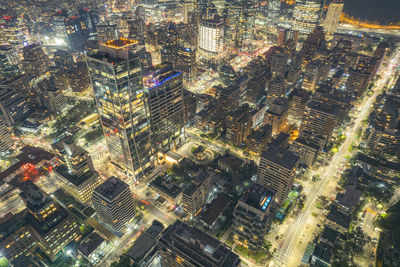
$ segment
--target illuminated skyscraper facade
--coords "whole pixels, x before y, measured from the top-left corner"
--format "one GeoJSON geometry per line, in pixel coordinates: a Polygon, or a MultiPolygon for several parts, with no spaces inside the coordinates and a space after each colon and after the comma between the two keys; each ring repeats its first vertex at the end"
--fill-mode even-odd
{"type": "Polygon", "coordinates": [[[137,179],[143,175],[143,171],[150,167],[151,163],[150,123],[149,116],[149,109],[146,94],[142,82],[142,73],[140,59],[134,52],[137,41],[126,39],[117,39],[105,43],[101,45],[99,53],[87,57],[87,62],[95,97],[96,103],[101,120],[102,127],[112,160],[115,164],[123,169],[127,169],[137,179]]]}
{"type": "Polygon", "coordinates": [[[325,32],[329,33],[333,33],[336,31],[343,8],[344,5],[342,0],[333,0],[329,5],[326,17],[323,24],[325,32]]]}
{"type": "Polygon", "coordinates": [[[293,15],[293,21],[292,30],[298,30],[300,33],[307,34],[313,31],[314,28],[319,24],[322,12],[323,6],[323,0],[297,0],[293,15]]]}
{"type": "Polygon", "coordinates": [[[208,63],[215,63],[220,55],[221,56],[224,50],[224,33],[223,20],[218,18],[214,18],[216,19],[211,19],[201,20],[199,26],[199,38],[198,42],[199,50],[199,58],[201,62],[208,63]]]}

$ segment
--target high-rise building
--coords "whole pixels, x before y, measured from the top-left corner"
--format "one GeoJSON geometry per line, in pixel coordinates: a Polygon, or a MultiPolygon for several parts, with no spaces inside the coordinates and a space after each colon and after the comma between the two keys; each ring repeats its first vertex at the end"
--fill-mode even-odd
{"type": "Polygon", "coordinates": [[[295,173],[297,169],[300,159],[297,155],[287,149],[282,148],[274,146],[270,146],[261,156],[258,170],[257,179],[257,183],[263,186],[268,189],[272,190],[276,192],[275,198],[277,203],[282,204],[285,199],[290,191],[293,184],[295,173]]]}
{"type": "Polygon", "coordinates": [[[138,41],[127,39],[119,39],[106,42],[101,45],[99,53],[87,56],[87,62],[88,68],[94,92],[96,102],[102,125],[106,141],[110,152],[110,156],[113,162],[122,169],[126,169],[133,173],[136,179],[140,178],[145,170],[151,166],[150,119],[148,96],[148,91],[143,88],[140,58],[134,52],[134,47],[138,41]]]}
{"type": "Polygon", "coordinates": [[[66,70],[70,69],[74,64],[74,61],[70,52],[63,50],[59,49],[54,52],[54,58],[55,66],[60,69],[65,71],[66,70]]]}
{"type": "Polygon", "coordinates": [[[200,20],[199,27],[198,44],[199,50],[199,60],[205,63],[215,64],[219,60],[222,55],[224,51],[224,23],[222,18],[217,18],[212,19],[204,19],[200,20]]]}
{"type": "Polygon", "coordinates": [[[387,99],[384,105],[375,111],[376,115],[374,119],[371,123],[370,131],[368,136],[367,143],[370,150],[377,151],[384,151],[389,153],[393,153],[400,150],[400,132],[399,128],[400,122],[400,97],[391,95],[387,99]]]}
{"type": "Polygon", "coordinates": [[[183,93],[182,74],[174,69],[171,63],[165,62],[154,67],[143,79],[146,90],[148,90],[148,101],[150,117],[151,140],[154,148],[158,152],[166,152],[170,150],[175,150],[181,146],[184,142],[184,118],[183,93]]]}
{"type": "Polygon", "coordinates": [[[203,170],[197,175],[192,183],[188,188],[183,191],[182,195],[182,199],[183,209],[187,216],[193,216],[193,217],[198,215],[202,209],[206,201],[206,198],[211,188],[211,177],[208,172],[203,170]]]}
{"type": "Polygon", "coordinates": [[[15,50],[10,46],[6,46],[2,45],[4,46],[0,46],[0,79],[10,79],[19,75],[20,71],[17,65],[19,61],[17,57],[18,56],[15,50]]]}
{"type": "Polygon", "coordinates": [[[338,106],[330,105],[326,103],[322,103],[315,101],[311,101],[307,106],[304,112],[302,121],[299,132],[299,136],[308,139],[312,140],[321,147],[324,147],[328,142],[332,134],[335,127],[336,127],[339,113],[339,109],[338,106]]]}
{"type": "Polygon", "coordinates": [[[110,178],[101,184],[94,190],[92,198],[92,204],[98,215],[103,221],[111,226],[114,230],[119,231],[123,228],[125,224],[131,220],[135,215],[135,206],[133,197],[128,184],[114,177],[110,177],[110,178]]]}
{"type": "Polygon", "coordinates": [[[179,47],[174,61],[173,60],[176,69],[182,72],[183,78],[185,80],[188,82],[192,82],[195,79],[196,75],[196,50],[194,49],[187,48],[183,47],[179,47]]]}
{"type": "Polygon", "coordinates": [[[310,92],[300,88],[295,88],[291,93],[289,96],[289,116],[290,116],[296,119],[301,119],[303,115],[305,108],[310,97],[310,92]]]}
{"type": "Polygon", "coordinates": [[[322,78],[321,75],[322,63],[318,61],[313,61],[309,63],[308,63],[306,67],[306,71],[304,75],[302,86],[302,89],[304,89],[308,91],[314,92],[319,80],[322,78]]]}
{"type": "Polygon", "coordinates": [[[230,113],[226,118],[226,141],[234,145],[239,145],[244,142],[251,132],[251,126],[252,126],[250,118],[249,107],[246,103],[240,107],[236,110],[230,113]]]}
{"type": "Polygon", "coordinates": [[[250,103],[255,104],[265,95],[265,91],[267,79],[264,75],[259,75],[261,76],[256,76],[251,78],[248,82],[247,85],[246,100],[250,103]]]}
{"type": "Polygon", "coordinates": [[[272,132],[272,126],[268,124],[267,124],[262,127],[253,131],[252,132],[248,137],[247,140],[247,144],[249,151],[253,153],[258,156],[259,156],[266,150],[268,142],[271,140],[272,132]]]}
{"type": "Polygon", "coordinates": [[[272,135],[274,135],[278,134],[286,128],[287,124],[287,120],[288,116],[289,106],[288,102],[286,98],[277,98],[270,106],[268,110],[266,112],[264,118],[264,124],[270,124],[272,127],[272,135]]]}
{"type": "Polygon", "coordinates": [[[272,49],[271,47],[272,52],[270,60],[271,60],[271,73],[275,75],[275,76],[284,77],[287,68],[288,56],[283,48],[279,47],[275,47],[272,49]]]}
{"type": "Polygon", "coordinates": [[[177,220],[174,224],[170,225],[163,233],[158,244],[158,251],[161,256],[161,266],[178,267],[190,267],[194,266],[205,267],[216,267],[225,266],[236,267],[240,266],[240,259],[228,246],[198,229],[182,222],[177,220]]]}
{"type": "Polygon", "coordinates": [[[86,23],[85,17],[81,16],[71,16],[73,17],[66,18],[64,21],[70,46],[73,51],[83,52],[85,49],[86,42],[89,36],[89,31],[88,26],[86,23]]]}
{"type": "Polygon", "coordinates": [[[21,192],[21,196],[29,212],[26,219],[29,225],[31,225],[34,230],[32,234],[36,235],[45,252],[51,259],[55,259],[58,252],[59,252],[68,244],[72,241],[80,241],[81,236],[78,224],[75,219],[71,214],[38,188],[35,184],[30,181],[26,181],[19,185],[21,192]]]}
{"type": "Polygon", "coordinates": [[[292,40],[294,44],[294,48],[297,45],[299,32],[291,29],[280,28],[278,31],[278,34],[277,39],[278,37],[277,44],[278,46],[285,47],[287,42],[290,40],[292,40]]]}
{"type": "Polygon", "coordinates": [[[97,37],[98,42],[102,43],[117,39],[118,39],[118,35],[117,26],[116,24],[106,25],[108,24],[104,25],[96,25],[97,37]]]}
{"type": "Polygon", "coordinates": [[[285,82],[282,76],[275,76],[270,82],[268,86],[267,95],[267,104],[270,105],[277,99],[283,97],[285,94],[286,93],[285,82]]]}
{"type": "Polygon", "coordinates": [[[31,106],[27,98],[22,96],[18,93],[8,88],[0,88],[0,110],[2,114],[4,121],[6,125],[11,126],[18,122],[19,122],[26,118],[30,114],[31,110],[31,106]]]}
{"type": "Polygon", "coordinates": [[[274,199],[275,193],[258,184],[253,184],[247,189],[237,203],[233,213],[234,217],[233,222],[233,235],[234,241],[253,251],[257,251],[261,248],[264,241],[264,236],[268,233],[273,215],[273,207],[275,203],[274,199]]]}
{"type": "Polygon", "coordinates": [[[99,175],[95,172],[91,157],[87,151],[75,144],[75,143],[71,135],[60,140],[52,145],[53,150],[59,162],[59,166],[54,168],[54,172],[59,180],[60,180],[64,189],[65,190],[81,202],[86,203],[90,202],[94,190],[100,183],[99,175]]]}
{"type": "Polygon", "coordinates": [[[294,10],[293,15],[292,29],[297,30],[301,33],[307,34],[313,31],[315,27],[319,24],[321,17],[323,9],[323,5],[324,1],[322,0],[297,0],[295,6],[294,10]]]}
{"type": "Polygon", "coordinates": [[[14,143],[12,139],[11,133],[3,121],[1,117],[0,118],[0,152],[5,152],[12,147],[14,143]]]}
{"type": "Polygon", "coordinates": [[[289,150],[298,155],[300,158],[301,163],[307,166],[313,166],[313,165],[316,161],[319,154],[322,148],[317,144],[312,141],[314,140],[306,139],[300,137],[295,140],[291,144],[289,150]]]}
{"type": "Polygon", "coordinates": [[[340,17],[343,9],[344,3],[343,5],[343,0],[334,0],[329,4],[327,14],[325,19],[323,25],[325,32],[330,33],[335,33],[337,28],[339,24],[340,17]]]}
{"type": "Polygon", "coordinates": [[[43,49],[40,45],[36,44],[30,44],[32,45],[24,46],[23,49],[23,56],[24,60],[22,61],[22,65],[26,74],[28,77],[41,75],[47,72],[48,70],[49,64],[49,60],[43,49]]]}

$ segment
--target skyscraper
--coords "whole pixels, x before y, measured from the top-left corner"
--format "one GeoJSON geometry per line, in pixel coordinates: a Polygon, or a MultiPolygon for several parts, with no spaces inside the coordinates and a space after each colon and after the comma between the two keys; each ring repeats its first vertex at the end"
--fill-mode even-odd
{"type": "Polygon", "coordinates": [[[99,53],[87,56],[87,63],[95,97],[96,103],[101,120],[102,127],[109,150],[112,161],[122,169],[126,169],[138,179],[143,175],[143,171],[151,165],[150,120],[147,91],[143,89],[141,64],[139,56],[135,54],[134,48],[138,41],[128,39],[117,39],[105,43],[101,45],[99,53]]]}
{"type": "Polygon", "coordinates": [[[298,30],[300,33],[307,34],[313,31],[314,28],[318,25],[320,21],[323,8],[323,0],[297,0],[295,6],[293,15],[292,30],[298,30]]]}
{"type": "Polygon", "coordinates": [[[335,33],[336,30],[339,23],[339,20],[343,9],[344,3],[343,5],[343,0],[334,0],[329,4],[327,14],[323,25],[325,32],[330,33],[335,33]]]}
{"type": "Polygon", "coordinates": [[[281,205],[286,198],[293,184],[296,169],[299,163],[299,157],[287,149],[269,145],[271,146],[263,153],[261,157],[257,177],[257,183],[263,186],[276,192],[276,201],[281,205]]]}
{"type": "Polygon", "coordinates": [[[175,150],[181,146],[184,142],[184,118],[183,93],[182,74],[178,71],[176,71],[171,63],[166,62],[155,66],[144,78],[144,86],[148,91],[149,101],[148,99],[149,106],[151,135],[152,133],[151,141],[156,152],[166,152],[170,150],[175,150]]]}
{"type": "Polygon", "coordinates": [[[110,178],[101,184],[94,190],[92,198],[92,203],[94,208],[101,219],[112,227],[114,230],[119,231],[122,229],[125,224],[135,216],[135,209],[134,200],[128,184],[114,177],[110,177],[110,178]]]}
{"type": "Polygon", "coordinates": [[[201,62],[213,64],[216,63],[218,59],[222,54],[224,50],[224,23],[222,18],[216,18],[212,19],[204,19],[200,21],[199,26],[199,38],[198,42],[199,50],[199,58],[201,62]]]}
{"type": "Polygon", "coordinates": [[[1,117],[0,118],[0,152],[4,152],[11,148],[13,144],[13,142],[10,131],[9,130],[3,121],[1,117]]]}

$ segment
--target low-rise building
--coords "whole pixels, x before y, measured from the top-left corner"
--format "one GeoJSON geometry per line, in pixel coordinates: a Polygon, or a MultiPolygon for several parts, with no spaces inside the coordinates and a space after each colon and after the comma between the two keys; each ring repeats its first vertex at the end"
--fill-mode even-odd
{"type": "Polygon", "coordinates": [[[157,178],[150,182],[150,185],[152,189],[165,199],[167,199],[170,203],[174,204],[178,204],[181,201],[182,197],[182,189],[177,185],[171,181],[167,179],[165,178],[167,177],[158,176],[157,178]]]}

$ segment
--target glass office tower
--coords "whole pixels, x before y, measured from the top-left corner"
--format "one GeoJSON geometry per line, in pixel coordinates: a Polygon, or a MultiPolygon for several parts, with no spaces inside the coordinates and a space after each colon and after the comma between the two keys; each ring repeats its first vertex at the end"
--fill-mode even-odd
{"type": "Polygon", "coordinates": [[[134,54],[139,42],[133,40],[121,38],[120,39],[108,41],[101,45],[98,53],[87,56],[87,64],[94,92],[96,103],[101,120],[104,134],[109,150],[111,158],[115,165],[125,170],[128,170],[128,174],[133,174],[134,178],[138,179],[142,176],[144,171],[151,166],[151,160],[150,125],[147,93],[143,87],[142,80],[142,73],[139,55],[134,54]]]}

